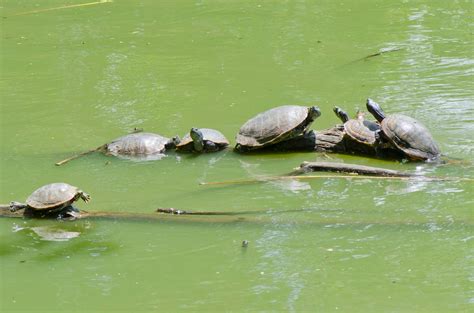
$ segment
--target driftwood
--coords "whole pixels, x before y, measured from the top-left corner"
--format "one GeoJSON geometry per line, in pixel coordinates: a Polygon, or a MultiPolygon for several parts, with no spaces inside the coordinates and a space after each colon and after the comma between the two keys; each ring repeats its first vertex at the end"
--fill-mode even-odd
{"type": "MultiPolygon", "coordinates": [[[[291,212],[308,212],[304,209],[295,209],[293,210],[264,210],[237,212],[230,213],[226,212],[213,212],[213,216],[199,215],[204,211],[190,211],[186,214],[178,214],[170,212],[164,213],[141,213],[119,212],[95,212],[81,211],[76,220],[121,220],[129,222],[168,222],[213,224],[218,223],[232,224],[239,223],[267,224],[270,219],[260,216],[253,218],[249,214],[269,214],[272,216],[275,214],[291,212]],[[248,214],[245,216],[238,216],[248,214]]],[[[307,225],[324,225],[333,224],[358,225],[376,224],[379,225],[409,225],[415,227],[429,223],[433,223],[432,219],[425,219],[421,215],[417,221],[411,218],[408,220],[396,218],[391,219],[381,218],[383,219],[374,218],[360,217],[349,214],[344,216],[327,216],[323,215],[314,220],[303,219],[298,222],[307,225]]],[[[0,205],[0,217],[15,218],[27,218],[20,212],[10,212],[8,205],[0,205]]],[[[443,219],[437,224],[441,225],[444,223],[451,225],[455,222],[464,225],[473,225],[472,220],[451,220],[447,221],[443,219]]],[[[178,211],[175,209],[159,209],[157,210],[172,211],[178,211]]]]}
{"type": "Polygon", "coordinates": [[[331,162],[303,162],[300,166],[293,171],[285,175],[279,176],[266,176],[254,179],[231,180],[215,182],[204,182],[199,185],[229,185],[246,184],[259,183],[271,181],[288,180],[298,180],[321,179],[366,179],[389,180],[418,180],[429,181],[468,180],[470,179],[455,177],[436,177],[420,175],[382,168],[351,164],[331,162]],[[335,174],[329,175],[300,175],[310,172],[318,172],[324,172],[345,173],[350,175],[339,175],[335,174]]]}
{"type": "Polygon", "coordinates": [[[329,162],[304,162],[294,171],[289,175],[294,175],[317,171],[344,173],[363,175],[382,176],[387,177],[425,177],[425,176],[404,172],[382,168],[376,167],[366,166],[354,164],[343,163],[329,162]]]}
{"type": "MultiPolygon", "coordinates": [[[[188,211],[171,208],[160,208],[155,210],[155,212],[149,213],[114,212],[108,212],[98,211],[94,212],[81,210],[74,219],[68,218],[64,219],[65,220],[101,219],[139,221],[170,221],[179,219],[180,221],[199,222],[218,222],[229,223],[243,221],[247,218],[238,215],[258,214],[262,214],[268,211],[257,210],[257,211],[228,212],[220,211],[188,211]]],[[[23,210],[12,212],[10,210],[10,206],[4,204],[0,206],[0,217],[15,218],[41,218],[36,216],[25,215],[23,210]]],[[[43,219],[58,219],[51,215],[50,215],[43,219]]]]}

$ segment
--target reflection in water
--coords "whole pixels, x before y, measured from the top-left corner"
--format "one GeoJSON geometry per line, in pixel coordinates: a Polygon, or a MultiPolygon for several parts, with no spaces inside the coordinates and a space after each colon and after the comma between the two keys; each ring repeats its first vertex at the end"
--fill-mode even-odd
{"type": "Polygon", "coordinates": [[[38,236],[39,236],[40,240],[49,241],[68,241],[79,236],[82,232],[64,230],[56,226],[47,226],[25,227],[21,227],[15,224],[14,229],[13,227],[13,232],[24,231],[31,231],[38,236]]]}

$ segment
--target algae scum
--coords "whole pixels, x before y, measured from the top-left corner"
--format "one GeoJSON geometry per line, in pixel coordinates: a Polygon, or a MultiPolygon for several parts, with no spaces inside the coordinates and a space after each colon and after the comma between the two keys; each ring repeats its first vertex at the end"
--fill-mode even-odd
{"type": "Polygon", "coordinates": [[[320,107],[322,114],[310,127],[318,131],[340,122],[331,110],[336,105],[353,114],[370,97],[381,103],[385,111],[416,117],[429,129],[445,154],[465,160],[466,164],[440,166],[422,163],[403,163],[332,153],[330,161],[382,167],[432,176],[473,178],[474,140],[473,43],[472,2],[320,1],[243,2],[239,1],[116,1],[84,5],[88,1],[7,1],[1,2],[0,149],[0,203],[25,199],[35,188],[55,181],[66,181],[92,194],[92,202],[78,205],[83,210],[148,214],[158,207],[208,211],[257,212],[238,216],[169,217],[160,221],[95,219],[66,222],[2,218],[0,222],[0,308],[1,312],[28,311],[60,312],[149,311],[172,312],[176,311],[229,312],[256,311],[311,312],[468,312],[474,306],[473,187],[469,180],[431,182],[424,181],[345,179],[277,180],[256,184],[203,186],[198,183],[232,180],[248,180],[287,173],[304,161],[329,161],[314,152],[237,154],[229,150],[197,156],[171,153],[160,161],[138,162],[94,154],[58,168],[53,163],[78,152],[88,150],[130,132],[135,127],[170,137],[187,133],[191,127],[219,129],[234,145],[237,131],[247,119],[272,107],[287,104],[320,107]]]}

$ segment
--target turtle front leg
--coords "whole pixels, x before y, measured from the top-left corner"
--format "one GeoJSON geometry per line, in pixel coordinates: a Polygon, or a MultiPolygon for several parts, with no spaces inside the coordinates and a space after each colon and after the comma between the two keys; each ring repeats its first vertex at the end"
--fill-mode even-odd
{"type": "Polygon", "coordinates": [[[78,193],[80,198],[86,203],[88,203],[91,199],[90,195],[80,190],[78,193]]]}
{"type": "Polygon", "coordinates": [[[204,146],[204,151],[209,152],[217,152],[219,149],[218,145],[211,141],[205,141],[204,146]]]}
{"type": "Polygon", "coordinates": [[[10,210],[11,212],[15,212],[19,210],[24,209],[28,207],[28,205],[19,202],[13,201],[11,202],[10,203],[10,210]]]}

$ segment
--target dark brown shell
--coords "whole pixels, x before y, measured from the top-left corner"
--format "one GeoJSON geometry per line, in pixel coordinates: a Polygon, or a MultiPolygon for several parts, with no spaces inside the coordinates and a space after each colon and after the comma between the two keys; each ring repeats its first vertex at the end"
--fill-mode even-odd
{"type": "Polygon", "coordinates": [[[134,133],[120,137],[105,145],[107,153],[115,156],[126,155],[145,155],[160,154],[164,153],[166,149],[166,145],[170,140],[170,139],[157,134],[151,133],[142,132],[138,133],[134,133]]]}
{"type": "Polygon", "coordinates": [[[371,130],[364,124],[362,120],[356,119],[352,119],[344,123],[344,128],[347,135],[358,142],[370,145],[374,145],[376,141],[375,132],[371,130]]]}
{"type": "Polygon", "coordinates": [[[440,154],[440,149],[430,133],[425,126],[415,119],[404,115],[394,114],[395,115],[390,115],[383,119],[381,124],[383,132],[386,136],[397,148],[401,150],[411,158],[424,160],[437,158],[440,154]]]}
{"type": "MultiPolygon", "coordinates": [[[[218,130],[205,128],[199,128],[199,130],[203,135],[203,140],[208,141],[210,141],[220,146],[228,146],[229,142],[225,136],[220,132],[218,130]]],[[[193,140],[191,137],[189,132],[181,139],[180,143],[176,145],[177,150],[185,150],[190,149],[193,144],[193,140]]]]}
{"type": "Polygon", "coordinates": [[[251,148],[257,148],[277,143],[290,138],[294,134],[291,132],[300,127],[304,128],[309,125],[303,125],[308,115],[308,107],[292,105],[286,105],[284,106],[276,107],[261,113],[249,120],[241,127],[236,137],[236,141],[238,145],[251,148]]]}
{"type": "Polygon", "coordinates": [[[70,185],[66,183],[53,183],[41,187],[33,192],[26,200],[26,204],[33,209],[38,210],[45,210],[53,208],[70,202],[72,203],[80,191],[77,187],[70,185]]]}

